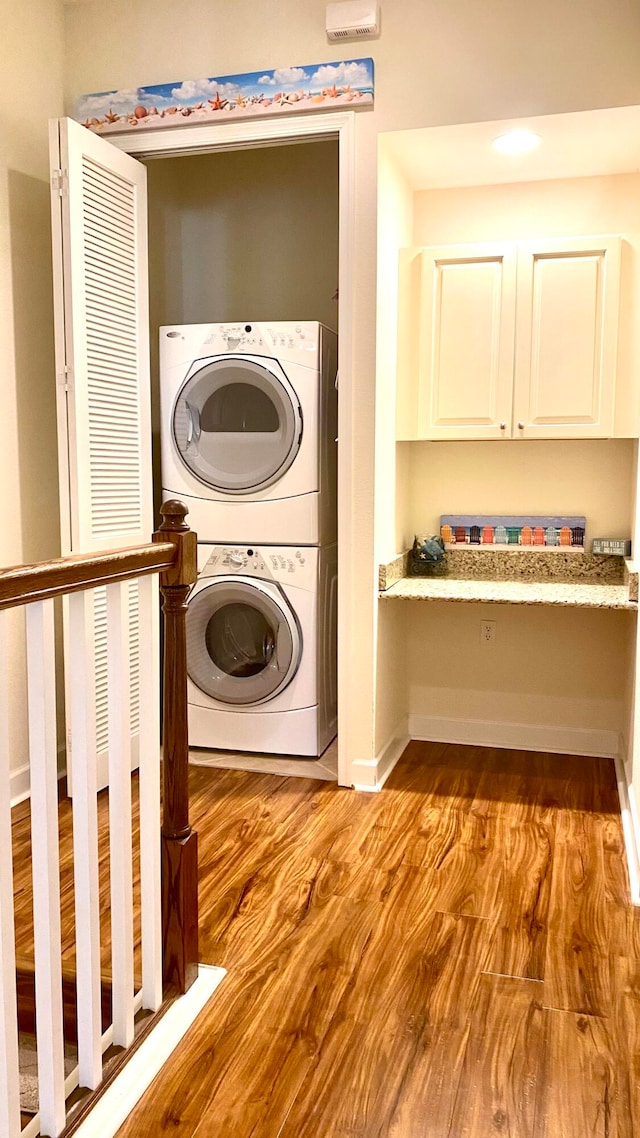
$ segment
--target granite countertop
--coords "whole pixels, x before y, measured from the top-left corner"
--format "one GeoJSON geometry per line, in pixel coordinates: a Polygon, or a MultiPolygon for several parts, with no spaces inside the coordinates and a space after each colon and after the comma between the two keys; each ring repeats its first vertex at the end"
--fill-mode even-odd
{"type": "Polygon", "coordinates": [[[623,609],[637,611],[637,602],[629,600],[629,587],[623,584],[615,585],[504,580],[494,581],[441,578],[407,578],[398,581],[380,594],[382,599],[431,600],[446,601],[568,606],[590,608],[623,609]]]}
{"type": "Polygon", "coordinates": [[[567,553],[545,550],[463,550],[447,552],[448,573],[444,576],[407,577],[408,553],[402,554],[379,569],[380,599],[526,604],[638,611],[638,572],[633,561],[578,552],[567,553]]]}

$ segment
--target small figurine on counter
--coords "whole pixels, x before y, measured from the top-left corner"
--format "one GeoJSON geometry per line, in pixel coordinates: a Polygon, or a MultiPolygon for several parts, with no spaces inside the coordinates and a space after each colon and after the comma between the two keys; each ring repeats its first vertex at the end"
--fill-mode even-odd
{"type": "Polygon", "coordinates": [[[446,568],[444,544],[442,537],[436,535],[423,538],[415,537],[409,560],[409,574],[414,576],[421,575],[428,575],[432,573],[442,573],[446,568]]]}
{"type": "Polygon", "coordinates": [[[425,539],[419,547],[419,555],[421,559],[432,561],[438,561],[444,558],[444,543],[441,537],[436,536],[432,536],[425,539]]]}

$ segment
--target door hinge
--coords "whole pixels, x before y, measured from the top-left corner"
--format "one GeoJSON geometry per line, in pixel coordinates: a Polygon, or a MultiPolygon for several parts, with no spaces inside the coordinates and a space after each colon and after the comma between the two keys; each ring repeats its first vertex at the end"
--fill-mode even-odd
{"type": "Polygon", "coordinates": [[[52,172],[51,180],[53,192],[60,198],[68,194],[68,175],[67,170],[57,169],[52,172]]]}
{"type": "Polygon", "coordinates": [[[62,371],[58,372],[56,377],[58,385],[62,387],[65,392],[67,392],[71,389],[72,383],[72,369],[70,365],[65,365],[62,371]]]}

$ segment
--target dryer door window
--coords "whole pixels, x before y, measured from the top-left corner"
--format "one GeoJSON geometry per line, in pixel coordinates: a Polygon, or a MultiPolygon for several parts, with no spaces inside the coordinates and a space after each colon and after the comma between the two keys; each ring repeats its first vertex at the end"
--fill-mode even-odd
{"type": "Polygon", "coordinates": [[[177,397],[173,417],[173,436],[178,453],[191,472],[202,482],[213,489],[230,494],[250,493],[267,487],[280,478],[290,466],[298,451],[302,430],[301,410],[292,388],[283,373],[279,375],[262,361],[233,357],[208,360],[184,384],[177,397]]]}
{"type": "Polygon", "coordinates": [[[187,616],[187,670],[192,681],[204,692],[221,703],[245,706],[262,703],[271,699],[285,688],[297,671],[301,654],[301,639],[295,616],[276,591],[258,581],[249,581],[238,578],[217,578],[214,582],[196,593],[189,602],[187,616]]]}

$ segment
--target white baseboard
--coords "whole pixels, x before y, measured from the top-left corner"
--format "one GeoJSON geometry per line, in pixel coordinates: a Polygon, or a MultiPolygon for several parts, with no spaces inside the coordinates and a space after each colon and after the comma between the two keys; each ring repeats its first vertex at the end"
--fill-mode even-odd
{"type": "Polygon", "coordinates": [[[375,792],[379,791],[398,761],[410,740],[407,717],[403,717],[392,736],[374,759],[366,760],[355,760],[352,765],[351,776],[354,789],[375,792]]]}
{"type": "MultiPolygon", "coordinates": [[[[10,773],[10,795],[11,807],[15,806],[30,797],[30,767],[28,762],[10,773]]],[[[57,747],[57,759],[58,781],[66,775],[66,747],[62,744],[57,747]]]]}
{"type": "Polygon", "coordinates": [[[410,715],[408,722],[408,729],[411,739],[446,743],[543,751],[554,753],[604,757],[615,757],[619,750],[619,737],[616,731],[478,720],[410,715]]]}
{"type": "Polygon", "coordinates": [[[30,795],[30,768],[28,763],[23,766],[15,770],[10,773],[10,799],[12,808],[28,798],[30,795]]]}
{"type": "Polygon", "coordinates": [[[186,994],[178,998],[159,1021],[75,1132],[77,1138],[112,1138],[142,1096],[226,974],[225,969],[200,965],[197,979],[186,994]]]}
{"type": "Polygon", "coordinates": [[[631,778],[630,764],[626,754],[626,749],[623,744],[619,753],[615,758],[616,772],[624,838],[630,885],[631,900],[634,905],[640,906],[640,821],[636,796],[631,778]]]}

